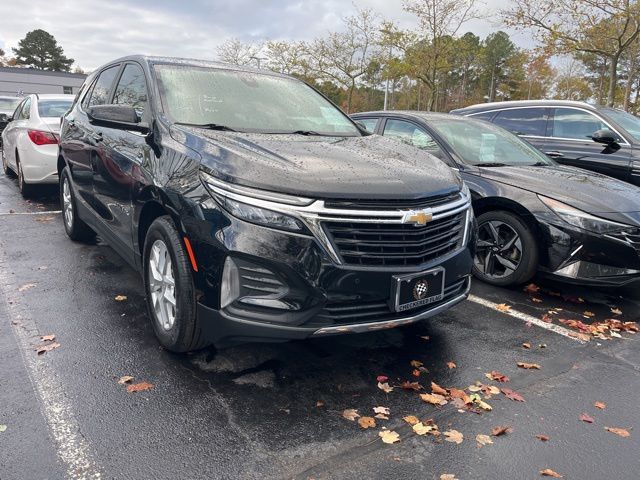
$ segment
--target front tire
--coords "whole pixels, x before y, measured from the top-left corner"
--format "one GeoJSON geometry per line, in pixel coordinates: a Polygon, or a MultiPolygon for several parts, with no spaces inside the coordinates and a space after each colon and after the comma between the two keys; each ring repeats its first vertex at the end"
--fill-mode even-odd
{"type": "Polygon", "coordinates": [[[182,353],[203,348],[208,345],[196,312],[195,289],[188,254],[176,229],[169,216],[163,216],[156,219],[150,226],[145,239],[143,254],[145,292],[148,310],[156,336],[163,347],[173,352],[182,353]]]}
{"type": "Polygon", "coordinates": [[[71,179],[68,167],[65,167],[60,174],[60,200],[65,230],[69,238],[74,241],[86,241],[91,239],[95,236],[95,232],[83,221],[79,218],[76,199],[72,188],[71,179]]]}
{"type": "Polygon", "coordinates": [[[504,211],[490,211],[478,216],[478,231],[473,269],[474,276],[487,283],[498,286],[507,286],[521,284],[530,280],[535,275],[538,265],[538,250],[535,238],[530,228],[521,218],[512,213],[504,211]]]}

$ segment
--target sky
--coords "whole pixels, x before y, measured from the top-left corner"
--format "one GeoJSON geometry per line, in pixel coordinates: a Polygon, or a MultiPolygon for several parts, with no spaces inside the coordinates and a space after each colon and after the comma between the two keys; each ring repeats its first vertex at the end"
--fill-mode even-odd
{"type": "MultiPolygon", "coordinates": [[[[66,56],[75,59],[75,65],[89,71],[117,57],[136,53],[209,59],[216,59],[216,48],[228,38],[238,38],[244,41],[279,40],[308,40],[322,35],[331,30],[340,30],[342,18],[355,12],[354,4],[347,0],[184,0],[179,2],[167,0],[32,0],[19,2],[15,0],[1,0],[0,5],[0,47],[9,55],[28,31],[41,28],[52,34],[63,48],[66,56]]],[[[358,8],[371,8],[384,18],[393,20],[403,28],[418,28],[416,18],[402,10],[402,0],[357,0],[358,8]]],[[[485,0],[482,10],[487,13],[486,18],[466,24],[461,33],[469,30],[482,37],[501,28],[499,22],[492,21],[498,9],[508,7],[509,0],[485,0]]],[[[531,39],[526,34],[510,32],[514,42],[521,47],[532,47],[531,39]]]]}

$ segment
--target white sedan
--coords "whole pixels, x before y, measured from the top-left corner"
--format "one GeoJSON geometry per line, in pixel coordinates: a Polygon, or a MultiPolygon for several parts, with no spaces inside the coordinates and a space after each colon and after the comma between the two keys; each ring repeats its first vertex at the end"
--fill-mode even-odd
{"type": "Polygon", "coordinates": [[[18,106],[2,134],[2,160],[4,172],[8,175],[13,171],[18,177],[19,188],[23,196],[27,196],[33,192],[35,186],[39,184],[58,184],[57,161],[60,124],[60,117],[68,111],[74,99],[74,95],[31,94],[26,96],[18,106]]]}

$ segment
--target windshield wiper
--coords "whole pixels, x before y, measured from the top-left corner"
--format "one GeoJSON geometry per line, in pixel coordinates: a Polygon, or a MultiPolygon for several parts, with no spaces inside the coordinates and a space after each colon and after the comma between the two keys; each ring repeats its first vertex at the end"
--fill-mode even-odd
{"type": "Polygon", "coordinates": [[[302,135],[309,136],[322,136],[324,135],[320,133],[315,131],[309,130],[298,130],[290,132],[290,134],[302,135]]]}
{"type": "Polygon", "coordinates": [[[235,132],[237,131],[229,127],[224,125],[212,123],[199,124],[180,122],[175,122],[175,124],[180,125],[189,126],[199,128],[203,128],[213,130],[224,131],[235,132]]]}
{"type": "Polygon", "coordinates": [[[529,166],[532,166],[537,167],[542,166],[549,166],[549,163],[544,162],[540,161],[529,166]]]}
{"type": "Polygon", "coordinates": [[[486,163],[480,163],[476,164],[476,166],[481,167],[500,167],[507,166],[507,164],[496,162],[488,162],[486,163]]]}

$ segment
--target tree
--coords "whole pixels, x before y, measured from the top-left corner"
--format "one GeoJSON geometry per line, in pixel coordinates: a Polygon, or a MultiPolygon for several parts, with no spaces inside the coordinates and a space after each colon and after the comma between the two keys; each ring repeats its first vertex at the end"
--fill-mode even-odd
{"type": "Polygon", "coordinates": [[[608,61],[609,68],[607,96],[607,105],[614,106],[618,74],[618,65],[623,54],[640,35],[640,5],[637,0],[541,0],[534,2],[527,0],[513,0],[514,7],[501,12],[508,25],[519,28],[532,29],[546,48],[551,52],[563,54],[572,54],[578,52],[594,54],[608,61]]]}
{"type": "Polygon", "coordinates": [[[217,48],[218,57],[221,61],[235,65],[242,66],[247,65],[255,61],[260,65],[261,58],[258,57],[262,48],[262,44],[255,44],[245,43],[235,37],[227,40],[217,48]]]}
{"type": "Polygon", "coordinates": [[[37,29],[27,33],[24,39],[20,40],[18,44],[18,48],[12,48],[16,59],[16,64],[43,70],[58,71],[69,71],[74,60],[65,56],[62,47],[58,45],[56,39],[49,33],[41,29],[37,29]]]}
{"type": "Polygon", "coordinates": [[[438,101],[439,80],[443,77],[439,74],[449,68],[448,58],[451,54],[452,39],[464,23],[478,16],[475,10],[475,0],[410,0],[402,6],[407,12],[412,13],[418,18],[422,30],[416,35],[417,41],[407,52],[407,60],[409,65],[413,67],[413,75],[427,86],[430,94],[426,110],[434,110],[438,101]]]}
{"type": "Polygon", "coordinates": [[[505,76],[505,65],[512,55],[517,54],[517,49],[506,33],[501,31],[488,35],[483,43],[482,58],[482,63],[486,72],[489,76],[489,87],[487,96],[489,102],[495,101],[498,83],[502,81],[505,76]]]}

